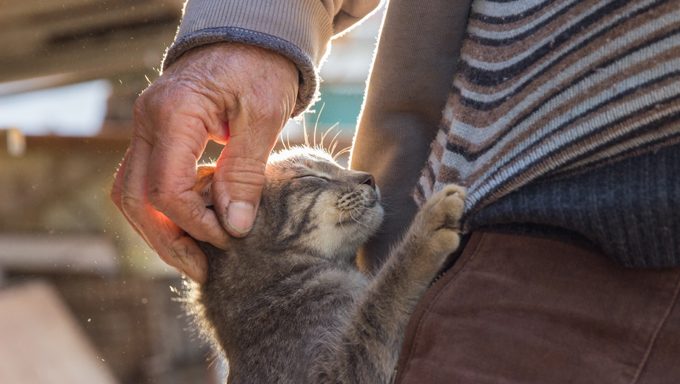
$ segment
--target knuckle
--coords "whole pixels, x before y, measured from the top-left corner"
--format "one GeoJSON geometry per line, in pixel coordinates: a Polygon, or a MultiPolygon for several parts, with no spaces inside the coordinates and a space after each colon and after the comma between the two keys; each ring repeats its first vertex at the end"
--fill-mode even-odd
{"type": "Polygon", "coordinates": [[[265,170],[266,166],[265,162],[258,159],[255,159],[243,157],[231,157],[227,158],[222,158],[218,160],[215,175],[215,180],[218,182],[241,182],[259,184],[264,184],[265,178],[265,170]]]}
{"type": "Polygon", "coordinates": [[[175,194],[167,190],[160,187],[151,187],[148,192],[148,196],[149,200],[153,206],[157,209],[161,211],[165,211],[172,203],[176,198],[175,194]]]}
{"type": "Polygon", "coordinates": [[[176,102],[176,98],[173,94],[178,92],[170,93],[166,92],[162,94],[156,96],[147,103],[147,107],[150,113],[154,114],[154,116],[170,116],[176,113],[178,104],[176,102]]]}
{"type": "Polygon", "coordinates": [[[121,192],[119,188],[115,186],[109,191],[109,198],[113,201],[115,205],[121,208],[121,192]]]}
{"type": "Polygon", "coordinates": [[[201,220],[203,216],[205,208],[200,205],[201,204],[195,203],[190,203],[186,208],[186,217],[189,221],[194,222],[202,221],[201,220]]]}
{"type": "Polygon", "coordinates": [[[141,118],[151,114],[161,114],[164,112],[172,111],[174,109],[174,105],[168,105],[171,98],[168,93],[167,86],[158,83],[154,83],[138,96],[133,105],[133,116],[136,118],[141,118]]]}
{"type": "Polygon", "coordinates": [[[161,260],[172,267],[179,268],[178,261],[177,252],[171,248],[158,248],[154,249],[158,254],[161,260]]]}
{"type": "Polygon", "coordinates": [[[273,125],[281,123],[285,123],[285,119],[290,115],[290,111],[285,110],[288,109],[279,103],[273,102],[271,103],[259,103],[264,104],[255,109],[251,111],[251,118],[254,123],[269,125],[273,125]]]}
{"type": "Polygon", "coordinates": [[[120,205],[121,197],[123,193],[122,185],[123,179],[122,181],[122,176],[119,171],[119,173],[115,176],[114,182],[109,192],[109,197],[116,205],[120,207],[120,205]]]}
{"type": "Polygon", "coordinates": [[[121,193],[119,202],[120,206],[123,211],[131,213],[135,212],[140,209],[143,205],[143,200],[136,196],[130,195],[132,194],[121,193]]]}
{"type": "Polygon", "coordinates": [[[149,89],[137,97],[133,104],[133,116],[137,119],[145,115],[147,108],[147,101],[149,97],[149,89]]]}

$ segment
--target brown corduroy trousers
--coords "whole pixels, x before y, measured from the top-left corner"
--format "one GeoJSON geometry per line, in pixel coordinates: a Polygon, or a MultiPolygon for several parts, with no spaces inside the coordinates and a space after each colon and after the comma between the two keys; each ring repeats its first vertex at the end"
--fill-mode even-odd
{"type": "Polygon", "coordinates": [[[596,250],[560,240],[489,232],[478,232],[473,234],[453,267],[437,280],[421,301],[409,324],[397,371],[396,384],[485,383],[595,383],[599,384],[618,383],[680,383],[680,268],[661,270],[632,270],[618,266],[596,250]]]}

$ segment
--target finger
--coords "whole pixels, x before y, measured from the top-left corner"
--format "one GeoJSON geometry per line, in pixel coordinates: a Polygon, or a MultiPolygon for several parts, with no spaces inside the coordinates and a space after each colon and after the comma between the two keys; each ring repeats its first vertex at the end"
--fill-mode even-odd
{"type": "Polygon", "coordinates": [[[207,259],[196,243],[189,237],[176,225],[164,215],[153,208],[148,201],[146,187],[148,172],[147,164],[152,151],[150,143],[142,138],[132,141],[122,184],[121,205],[125,214],[140,231],[147,242],[158,254],[163,261],[187,274],[192,279],[199,282],[204,282],[207,274],[207,259]]]}
{"type": "Polygon", "coordinates": [[[206,208],[203,198],[194,188],[197,181],[196,164],[202,153],[208,139],[208,135],[200,120],[191,118],[181,118],[177,114],[167,119],[167,134],[162,137],[158,137],[149,159],[149,197],[153,206],[197,240],[208,242],[217,247],[226,248],[228,239],[228,235],[219,223],[214,211],[206,208]]]}
{"type": "Polygon", "coordinates": [[[167,253],[158,253],[162,260],[186,274],[189,278],[201,284],[206,281],[208,268],[207,263],[207,258],[194,239],[188,235],[163,214],[152,208],[148,208],[147,215],[151,217],[155,216],[155,222],[164,227],[164,230],[158,230],[156,226],[154,234],[158,235],[151,238],[153,248],[164,247],[167,251],[168,256],[163,255],[167,253]],[[154,245],[156,240],[159,246],[154,245]]]}
{"type": "Polygon", "coordinates": [[[227,231],[234,236],[239,237],[245,236],[252,228],[259,205],[261,195],[265,182],[264,169],[266,160],[253,159],[236,155],[230,154],[231,143],[224,149],[217,163],[221,177],[215,179],[212,186],[215,198],[217,202],[215,206],[227,231]]]}
{"type": "MultiPolygon", "coordinates": [[[[182,252],[169,248],[174,259],[169,259],[161,257],[166,263],[182,271],[195,281],[201,280],[203,272],[200,269],[207,269],[207,265],[204,261],[205,257],[202,255],[190,256],[197,251],[189,244],[184,244],[187,240],[185,234],[177,228],[170,227],[169,229],[175,238],[176,238],[174,248],[180,248],[182,252]],[[192,257],[196,259],[191,263],[192,257]]],[[[149,246],[155,250],[158,246],[153,246],[151,242],[124,210],[122,206],[122,200],[123,182],[128,164],[131,150],[127,150],[116,174],[111,195],[115,205],[119,208],[123,215],[132,227],[149,246]]],[[[149,215],[157,215],[157,212],[150,212],[149,215]]],[[[161,216],[159,219],[164,221],[168,219],[161,216]]]]}
{"type": "Polygon", "coordinates": [[[217,210],[222,222],[229,233],[238,237],[245,236],[252,228],[260,201],[262,191],[266,182],[265,173],[267,159],[276,142],[278,136],[290,113],[289,106],[284,103],[278,107],[265,108],[256,103],[257,100],[246,100],[240,109],[234,114],[229,122],[229,140],[221,153],[216,165],[213,187],[217,210]],[[247,105],[258,105],[255,113],[247,105]]]}
{"type": "Polygon", "coordinates": [[[227,144],[223,149],[216,163],[214,178],[212,186],[216,209],[224,226],[231,235],[238,237],[244,236],[252,229],[266,179],[265,172],[266,162],[276,137],[268,140],[266,133],[256,134],[242,122],[235,120],[231,122],[230,137],[227,144]]]}
{"type": "Polygon", "coordinates": [[[110,193],[110,197],[114,204],[119,210],[123,216],[137,233],[148,243],[148,242],[143,234],[136,226],[125,212],[122,205],[123,182],[125,175],[127,166],[130,152],[129,148],[120,163],[118,168],[114,176],[114,182],[110,193]]]}

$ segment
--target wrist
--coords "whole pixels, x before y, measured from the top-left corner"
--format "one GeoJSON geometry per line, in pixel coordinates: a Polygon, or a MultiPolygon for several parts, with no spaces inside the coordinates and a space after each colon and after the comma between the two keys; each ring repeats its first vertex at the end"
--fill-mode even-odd
{"type": "Polygon", "coordinates": [[[178,61],[186,60],[185,56],[194,55],[204,50],[211,50],[216,46],[247,47],[255,51],[267,52],[263,56],[275,55],[278,60],[285,58],[296,67],[296,81],[298,90],[293,116],[300,114],[315,100],[318,94],[318,80],[314,60],[303,50],[291,42],[269,35],[254,31],[237,28],[225,27],[218,31],[206,30],[197,31],[184,37],[179,37],[168,51],[162,65],[167,71],[172,69],[178,61]]]}
{"type": "Polygon", "coordinates": [[[165,74],[172,74],[180,72],[188,68],[209,68],[213,69],[219,67],[228,68],[236,64],[241,65],[246,65],[253,64],[258,66],[264,63],[269,63],[283,71],[288,71],[292,77],[299,81],[299,72],[294,62],[285,56],[271,50],[252,45],[228,42],[218,42],[190,49],[167,67],[163,72],[165,74]]]}

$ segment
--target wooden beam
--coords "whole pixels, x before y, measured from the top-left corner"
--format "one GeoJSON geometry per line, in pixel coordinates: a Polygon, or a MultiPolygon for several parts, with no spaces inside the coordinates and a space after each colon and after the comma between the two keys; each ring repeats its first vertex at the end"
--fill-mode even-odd
{"type": "Polygon", "coordinates": [[[29,18],[33,15],[62,11],[85,5],[91,5],[97,2],[97,0],[65,0],[55,1],[33,0],[10,0],[2,2],[2,13],[0,13],[0,21],[6,22],[19,19],[22,20],[29,18]]]}
{"type": "Polygon", "coordinates": [[[171,42],[175,34],[181,13],[182,4],[181,0],[66,0],[57,2],[40,0],[10,0],[3,3],[0,17],[0,83],[54,75],[75,74],[78,81],[101,77],[114,77],[119,73],[148,71],[159,65],[164,50],[171,42]]]}
{"type": "Polygon", "coordinates": [[[62,41],[69,41],[83,40],[96,35],[119,34],[123,31],[130,30],[129,35],[134,36],[134,29],[146,25],[167,25],[167,29],[174,31],[179,21],[181,9],[170,9],[152,3],[113,9],[99,9],[86,13],[76,13],[63,17],[52,16],[39,21],[28,21],[20,23],[4,23],[0,16],[0,50],[2,56],[9,59],[23,55],[36,54],[35,59],[39,60],[41,55],[53,45],[57,45],[62,41]]]}
{"type": "Polygon", "coordinates": [[[101,236],[81,236],[77,235],[61,236],[35,235],[20,235],[0,234],[0,268],[6,271],[39,272],[91,273],[102,274],[116,274],[120,270],[117,260],[117,252],[111,241],[101,236]]]}
{"type": "Polygon", "coordinates": [[[38,57],[33,55],[9,58],[5,56],[0,56],[0,82],[16,81],[38,76],[45,76],[61,74],[69,74],[77,80],[82,81],[96,78],[113,77],[118,73],[137,72],[145,71],[152,72],[152,68],[159,66],[165,47],[170,44],[174,35],[174,30],[165,26],[154,26],[135,36],[124,32],[112,34],[105,39],[85,39],[80,41],[61,44],[60,49],[50,49],[38,57]]]}
{"type": "Polygon", "coordinates": [[[152,5],[159,9],[181,9],[183,4],[183,0],[72,0],[46,1],[44,0],[6,0],[1,3],[0,23],[24,23],[34,21],[43,21],[48,18],[60,17],[73,18],[80,14],[92,12],[94,10],[101,10],[105,12],[123,8],[134,9],[140,6],[152,5]]]}
{"type": "Polygon", "coordinates": [[[36,77],[30,79],[4,83],[0,83],[0,97],[13,94],[28,92],[36,90],[61,86],[74,83],[78,81],[79,77],[77,76],[66,74],[57,74],[53,75],[36,77]]]}

